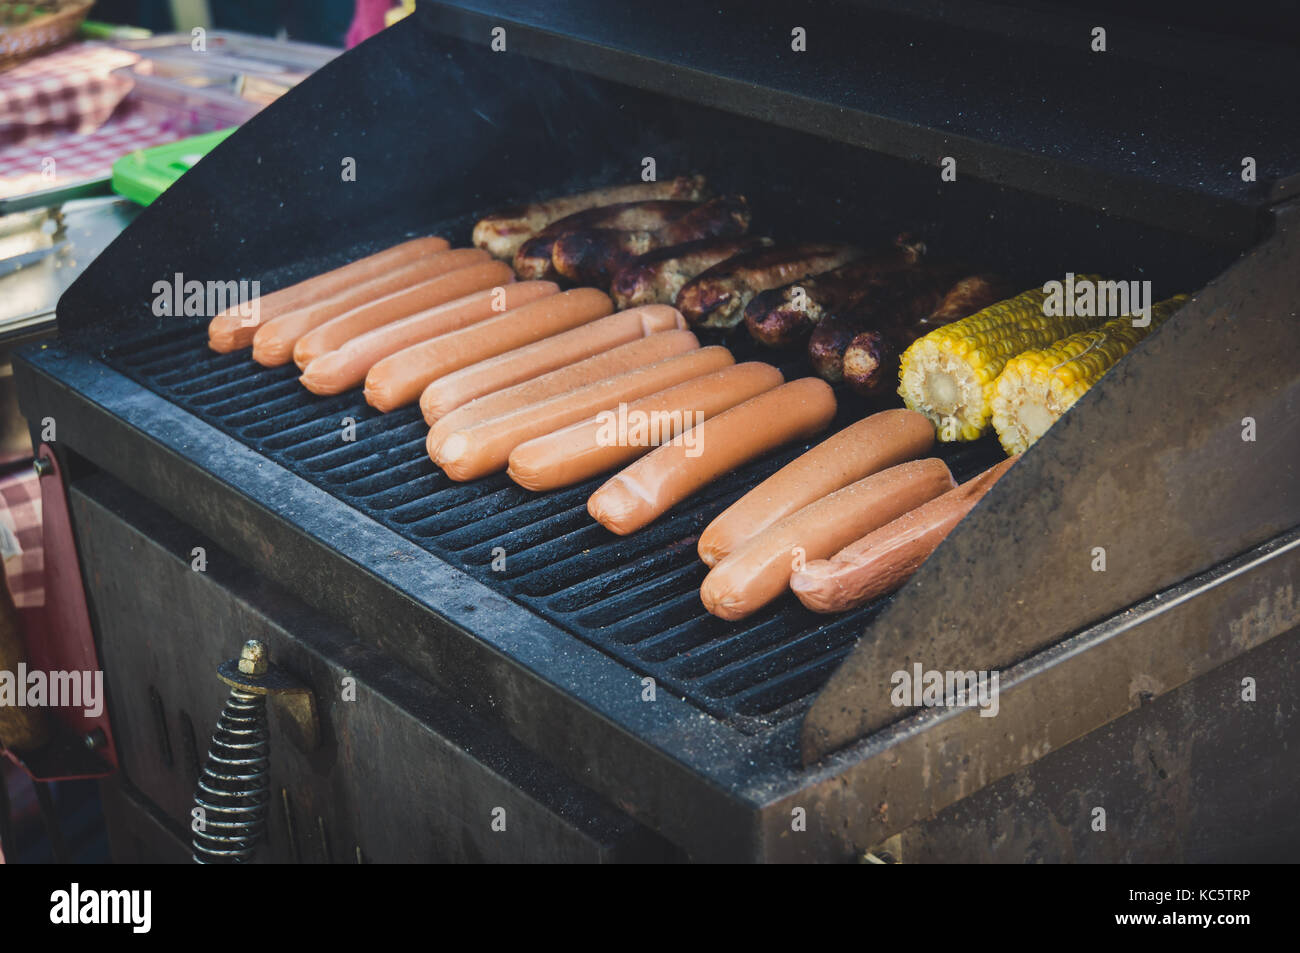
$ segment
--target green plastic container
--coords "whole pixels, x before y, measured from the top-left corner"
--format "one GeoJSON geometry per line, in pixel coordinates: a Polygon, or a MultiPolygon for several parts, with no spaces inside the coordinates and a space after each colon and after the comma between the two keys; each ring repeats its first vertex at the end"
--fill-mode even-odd
{"type": "Polygon", "coordinates": [[[203,157],[234,131],[236,127],[231,127],[134,152],[116,161],[112,168],[111,184],[114,191],[142,205],[148,205],[203,157]]]}

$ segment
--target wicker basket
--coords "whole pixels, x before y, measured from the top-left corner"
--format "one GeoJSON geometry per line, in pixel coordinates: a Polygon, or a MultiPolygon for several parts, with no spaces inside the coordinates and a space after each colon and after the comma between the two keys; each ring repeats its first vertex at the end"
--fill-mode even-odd
{"type": "Polygon", "coordinates": [[[74,37],[95,0],[27,0],[23,3],[12,0],[0,0],[0,71],[8,68],[25,59],[47,51],[74,37]]]}

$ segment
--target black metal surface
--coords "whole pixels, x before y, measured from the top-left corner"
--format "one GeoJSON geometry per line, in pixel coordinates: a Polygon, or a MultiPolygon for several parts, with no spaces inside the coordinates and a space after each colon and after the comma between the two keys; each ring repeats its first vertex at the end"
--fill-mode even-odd
{"type": "MultiPolygon", "coordinates": [[[[805,610],[790,595],[743,623],[728,623],[706,613],[697,592],[707,570],[695,552],[699,531],[741,494],[816,441],[785,449],[735,472],[631,538],[615,536],[594,522],[586,511],[586,500],[606,477],[550,494],[519,489],[504,474],[468,483],[452,482],[429,460],[424,445],[428,430],[415,406],[382,415],[365,404],[358,389],[332,398],[315,397],[298,384],[296,367],[265,368],[251,361],[246,352],[218,356],[208,349],[204,327],[151,340],[130,342],[108,355],[112,366],[410,540],[613,656],[667,690],[746,731],[755,731],[800,713],[887,598],[855,612],[829,619],[805,610]],[[345,420],[355,420],[355,441],[344,441],[345,420]]],[[[941,449],[959,482],[1002,457],[994,442],[941,449]]],[[[836,426],[845,425],[863,412],[860,404],[846,399],[836,426]]],[[[794,358],[788,369],[799,372],[802,360],[794,358]]]]}
{"type": "MultiPolygon", "coordinates": [[[[1240,705],[1251,705],[1242,695],[1244,675],[1271,684],[1268,704],[1277,715],[1267,750],[1282,763],[1295,761],[1285,753],[1291,743],[1278,696],[1291,693],[1289,671],[1242,666],[1240,657],[1293,629],[1300,616],[1300,593],[1294,584],[1300,569],[1300,529],[1294,530],[1143,600],[1001,672],[996,717],[983,717],[979,707],[923,708],[810,767],[801,777],[801,790],[766,810],[769,838],[779,841],[795,805],[838,820],[821,831],[832,843],[798,839],[785,845],[791,856],[806,860],[827,859],[873,845],[963,799],[1022,766],[1039,761],[1110,723],[1130,719],[1151,726],[1147,704],[1187,683],[1215,677],[1232,663],[1226,675],[1240,705]]],[[[1255,782],[1233,775],[1227,764],[1213,772],[1216,782],[1234,798],[1247,798],[1255,782]]],[[[1073,817],[1073,823],[1092,836],[1090,804],[1073,817]]],[[[1190,783],[1190,765],[1168,763],[1169,773],[1184,784],[1190,783]]],[[[1053,822],[1040,816],[1033,823],[1044,836],[1059,834],[1053,822]]],[[[1203,803],[1224,795],[1220,792],[1186,792],[1187,800],[1203,803]]],[[[1209,711],[1186,711],[1184,726],[1216,716],[1209,711]]],[[[1115,829],[1131,823],[1131,815],[1114,816],[1114,801],[1108,806],[1115,829]]],[[[1134,832],[1133,854],[1155,848],[1134,832]]],[[[1130,759],[1130,751],[1111,749],[1109,758],[1130,759]]],[[[1266,797],[1277,797],[1275,779],[1268,779],[1266,797]]],[[[1162,797],[1160,786],[1149,783],[1149,797],[1162,797]]]]}
{"type": "MultiPolygon", "coordinates": [[[[215,664],[248,638],[263,640],[286,671],[303,680],[317,696],[323,744],[308,754],[295,746],[282,714],[272,705],[268,845],[257,853],[260,861],[352,864],[409,862],[658,860],[671,856],[668,845],[490,725],[330,621],[107,475],[98,473],[75,484],[70,494],[84,563],[96,567],[88,582],[103,650],[107,693],[122,752],[122,774],[115,778],[158,811],[172,836],[189,839],[193,789],[202,767],[193,756],[168,760],[158,738],[169,736],[177,753],[196,742],[202,753],[228,688],[215,677],[215,664]],[[191,549],[204,545],[209,567],[202,573],[191,571],[191,549]],[[492,830],[492,809],[506,810],[506,831],[492,830]],[[347,677],[355,679],[354,695],[342,692],[347,677]]],[[[114,838],[115,861],[129,859],[125,838],[114,838]]],[[[156,861],[160,846],[150,842],[148,852],[156,861]]]]}

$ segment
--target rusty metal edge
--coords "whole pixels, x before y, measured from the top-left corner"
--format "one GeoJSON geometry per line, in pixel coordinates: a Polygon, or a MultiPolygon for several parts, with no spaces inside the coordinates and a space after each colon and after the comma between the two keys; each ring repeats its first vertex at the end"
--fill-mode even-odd
{"type": "MultiPolygon", "coordinates": [[[[997,715],[985,718],[974,708],[926,708],[810,768],[802,790],[777,797],[763,807],[763,859],[783,862],[844,861],[996,781],[1198,677],[1205,676],[1300,623],[1300,526],[1209,572],[1156,595],[1002,673],[997,715]],[[791,830],[794,809],[802,808],[807,834],[791,830]]],[[[1225,670],[1222,677],[1235,680],[1253,673],[1225,670]]]]}

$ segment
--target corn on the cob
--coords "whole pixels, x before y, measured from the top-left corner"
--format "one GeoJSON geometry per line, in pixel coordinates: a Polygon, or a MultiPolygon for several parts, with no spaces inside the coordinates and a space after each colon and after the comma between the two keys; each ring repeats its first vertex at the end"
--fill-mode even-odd
{"type": "Polygon", "coordinates": [[[1071,335],[1045,348],[1029,350],[1012,358],[995,381],[992,402],[992,422],[1003,448],[1011,455],[1021,453],[1031,445],[1058,419],[1108,370],[1188,299],[1188,295],[1179,295],[1152,306],[1150,325],[1135,328],[1129,315],[1114,319],[1096,328],[1071,335]]]}
{"type": "MultiPolygon", "coordinates": [[[[914,342],[901,357],[899,393],[909,408],[925,414],[934,422],[940,441],[972,441],[987,431],[991,417],[990,403],[994,381],[1009,359],[1028,349],[1043,346],[1068,335],[1102,323],[1105,318],[1089,316],[1047,316],[1042,307],[1048,296],[1042,289],[1032,289],[935,330],[914,342]]],[[[1096,275],[1079,275],[1075,282],[1102,280],[1096,275]]]]}

